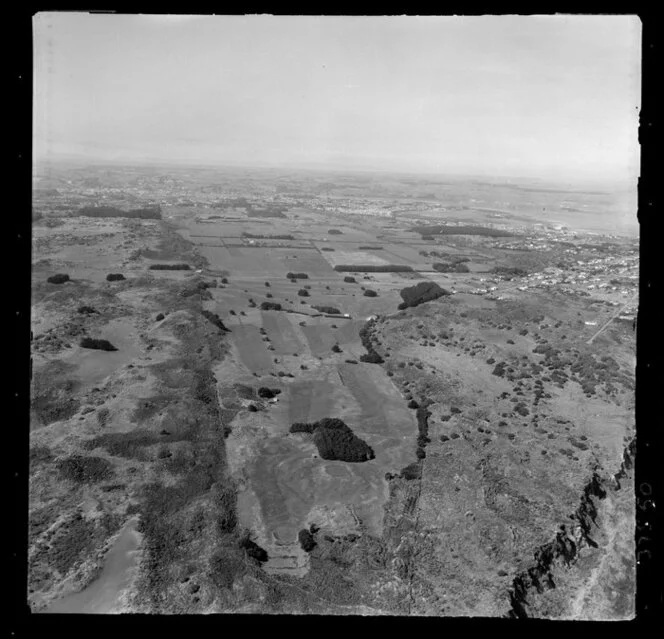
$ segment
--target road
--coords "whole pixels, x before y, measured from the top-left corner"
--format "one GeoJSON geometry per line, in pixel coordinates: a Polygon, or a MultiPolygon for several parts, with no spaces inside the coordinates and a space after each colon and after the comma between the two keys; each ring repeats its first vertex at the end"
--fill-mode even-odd
{"type": "Polygon", "coordinates": [[[607,328],[610,323],[616,319],[619,315],[623,313],[626,308],[634,301],[638,294],[638,292],[633,295],[631,299],[627,302],[607,320],[607,322],[599,328],[596,332],[587,342],[587,344],[591,344],[595,338],[607,328]]]}

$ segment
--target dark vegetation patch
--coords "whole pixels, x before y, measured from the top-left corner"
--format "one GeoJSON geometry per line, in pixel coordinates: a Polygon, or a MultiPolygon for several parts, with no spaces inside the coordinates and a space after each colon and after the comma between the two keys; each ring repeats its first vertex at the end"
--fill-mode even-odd
{"type": "Polygon", "coordinates": [[[496,266],[491,269],[491,272],[499,275],[511,277],[522,277],[528,275],[528,271],[524,268],[518,267],[496,266]]]}
{"type": "Polygon", "coordinates": [[[58,461],[56,466],[61,478],[72,481],[76,483],[96,483],[111,478],[114,474],[111,463],[102,457],[74,455],[58,461]]]}
{"type": "Polygon", "coordinates": [[[317,447],[321,458],[328,460],[337,460],[349,462],[363,462],[376,458],[373,449],[364,441],[355,435],[351,429],[342,420],[335,418],[324,418],[311,424],[295,423],[290,428],[290,433],[303,432],[313,434],[313,440],[317,447]]]}
{"type": "Polygon", "coordinates": [[[336,229],[329,229],[328,232],[328,234],[333,235],[340,235],[344,233],[340,230],[336,229]]]}
{"type": "Polygon", "coordinates": [[[405,265],[395,265],[388,264],[384,265],[338,265],[334,266],[334,270],[338,272],[411,272],[413,271],[412,267],[405,265]]]}
{"type": "Polygon", "coordinates": [[[322,313],[331,314],[339,314],[341,313],[340,309],[330,306],[322,306],[312,305],[312,308],[322,313]]]}
{"type": "Polygon", "coordinates": [[[240,540],[239,544],[240,548],[244,550],[247,556],[252,559],[261,564],[267,562],[269,557],[267,551],[261,547],[247,535],[244,535],[240,540]]]}
{"type": "Polygon", "coordinates": [[[183,263],[178,264],[153,264],[149,266],[149,270],[189,270],[191,269],[190,265],[183,263]]]}
{"type": "Polygon", "coordinates": [[[279,303],[273,302],[263,301],[260,306],[261,311],[262,310],[270,310],[281,311],[283,306],[279,303]]]}
{"type": "Polygon", "coordinates": [[[106,280],[110,282],[115,281],[121,281],[126,279],[124,275],[120,273],[111,273],[106,276],[106,280]]]}
{"type": "Polygon", "coordinates": [[[416,480],[421,479],[421,472],[422,468],[421,464],[417,462],[414,462],[409,465],[403,468],[400,473],[400,477],[407,480],[416,480]]]}
{"type": "Polygon", "coordinates": [[[359,246],[358,249],[359,250],[383,250],[383,247],[381,246],[376,246],[367,245],[363,246],[359,246]]]}
{"type": "Polygon", "coordinates": [[[97,339],[88,337],[84,337],[80,342],[80,346],[83,348],[96,350],[111,351],[117,351],[118,349],[114,346],[107,340],[103,339],[97,339]]]}
{"type": "Polygon", "coordinates": [[[369,320],[359,332],[359,334],[363,347],[367,350],[366,354],[361,355],[360,361],[367,363],[380,364],[385,361],[375,349],[372,338],[372,330],[376,320],[369,320]]]}
{"type": "Polygon", "coordinates": [[[292,234],[275,234],[267,235],[259,234],[255,234],[244,232],[242,234],[243,237],[251,239],[262,239],[285,240],[294,240],[295,238],[292,234]]]}
{"type": "Polygon", "coordinates": [[[229,332],[231,330],[226,327],[221,319],[217,314],[210,311],[204,309],[200,312],[207,320],[215,326],[221,331],[225,332],[229,332]]]}
{"type": "Polygon", "coordinates": [[[308,279],[308,274],[300,272],[298,273],[288,272],[285,276],[289,279],[308,279]]]}
{"type": "Polygon", "coordinates": [[[369,289],[365,289],[363,295],[369,297],[377,297],[377,295],[378,295],[376,291],[369,289]]]}
{"type": "Polygon", "coordinates": [[[328,247],[323,247],[319,250],[329,252],[334,252],[335,250],[334,248],[328,247]]]}
{"type": "Polygon", "coordinates": [[[416,226],[409,230],[422,235],[475,235],[493,237],[509,237],[514,236],[514,233],[498,229],[473,225],[454,226],[444,225],[432,225],[428,226],[416,226]]]}
{"type": "Polygon", "coordinates": [[[442,288],[434,282],[424,281],[413,286],[402,289],[400,295],[404,301],[397,306],[401,310],[410,307],[415,307],[423,303],[437,299],[443,296],[450,295],[449,291],[442,288]]]}
{"type": "Polygon", "coordinates": [[[344,282],[347,283],[356,283],[356,281],[355,277],[351,276],[344,276],[344,282]]]}
{"type": "Polygon", "coordinates": [[[432,265],[433,269],[439,272],[448,273],[468,273],[470,268],[464,263],[445,263],[437,262],[432,265]]]}
{"type": "Polygon", "coordinates": [[[61,284],[71,280],[68,274],[59,273],[54,275],[47,278],[47,282],[54,284],[61,284]]]}
{"type": "Polygon", "coordinates": [[[159,206],[137,209],[123,210],[110,206],[86,206],[78,209],[74,214],[85,217],[108,218],[124,218],[147,219],[162,219],[161,210],[159,206]]]}
{"type": "Polygon", "coordinates": [[[310,531],[306,529],[301,529],[298,534],[298,540],[302,549],[306,552],[310,552],[317,545],[313,535],[312,535],[310,531]]]}
{"type": "Polygon", "coordinates": [[[80,314],[91,314],[98,313],[98,311],[93,307],[87,305],[83,305],[78,308],[77,311],[80,314]]]}
{"type": "Polygon", "coordinates": [[[301,289],[299,289],[297,293],[299,295],[297,296],[308,297],[309,295],[309,291],[303,288],[301,289]]]}

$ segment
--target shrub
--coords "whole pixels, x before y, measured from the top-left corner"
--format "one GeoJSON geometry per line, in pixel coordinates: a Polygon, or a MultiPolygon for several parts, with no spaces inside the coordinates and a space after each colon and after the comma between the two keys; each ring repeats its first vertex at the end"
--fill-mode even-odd
{"type": "Polygon", "coordinates": [[[313,438],[322,459],[331,460],[339,460],[349,462],[362,462],[374,459],[375,454],[372,448],[364,441],[356,436],[348,426],[342,420],[331,418],[325,418],[316,422],[313,438]]]}
{"type": "Polygon", "coordinates": [[[306,529],[301,529],[298,534],[298,540],[302,548],[306,552],[310,552],[316,545],[314,538],[310,531],[306,529]]]}
{"type": "Polygon", "coordinates": [[[308,297],[309,295],[309,291],[303,288],[301,289],[299,289],[297,295],[303,297],[308,297]]]}
{"type": "Polygon", "coordinates": [[[227,328],[217,314],[205,309],[201,311],[201,314],[220,330],[224,332],[229,332],[230,329],[227,328]]]}
{"type": "Polygon", "coordinates": [[[226,277],[222,277],[221,279],[221,283],[224,284],[228,284],[228,279],[226,277]]]}
{"type": "Polygon", "coordinates": [[[111,273],[106,276],[106,280],[110,282],[115,281],[121,281],[126,279],[123,274],[119,273],[111,273]]]}
{"type": "Polygon", "coordinates": [[[254,542],[247,534],[240,539],[239,545],[246,553],[249,557],[255,560],[259,563],[264,563],[268,561],[268,555],[267,551],[254,542]]]}
{"type": "Polygon", "coordinates": [[[89,314],[98,313],[98,311],[92,307],[91,306],[83,305],[83,306],[78,307],[77,312],[81,314],[89,314]]]}
{"type": "Polygon", "coordinates": [[[351,359],[346,359],[345,362],[351,364],[356,364],[358,363],[357,360],[351,359]]]}
{"type": "Polygon", "coordinates": [[[285,276],[289,279],[308,279],[308,274],[304,273],[298,273],[288,272],[285,276]]]}
{"type": "Polygon", "coordinates": [[[407,480],[415,480],[421,478],[421,466],[419,463],[415,462],[403,468],[399,476],[407,480]]]}
{"type": "Polygon", "coordinates": [[[342,351],[338,344],[334,344],[332,347],[332,352],[339,353],[343,352],[342,351]]]}
{"type": "Polygon", "coordinates": [[[338,235],[343,234],[343,232],[337,229],[329,229],[328,232],[328,234],[333,235],[338,235]]]}
{"type": "Polygon", "coordinates": [[[149,270],[190,270],[191,267],[187,264],[182,263],[180,264],[154,264],[149,266],[149,270]]]}
{"type": "Polygon", "coordinates": [[[322,306],[312,305],[312,308],[322,313],[329,314],[339,314],[341,313],[340,309],[334,307],[328,306],[322,306]]]}
{"type": "Polygon", "coordinates": [[[155,320],[158,321],[162,321],[164,318],[165,320],[165,315],[163,313],[159,313],[156,317],[155,320]]]}
{"type": "Polygon", "coordinates": [[[369,289],[365,289],[363,294],[364,296],[371,297],[375,297],[377,296],[377,292],[373,290],[369,289]]]}
{"type": "Polygon", "coordinates": [[[351,276],[345,276],[344,278],[344,282],[347,283],[356,283],[356,281],[355,277],[351,276]]]}
{"type": "Polygon", "coordinates": [[[375,351],[372,350],[370,353],[364,354],[360,356],[360,361],[365,363],[380,364],[384,362],[383,358],[375,351]]]}
{"type": "Polygon", "coordinates": [[[47,278],[47,282],[54,284],[61,284],[71,280],[68,274],[63,274],[59,273],[54,275],[47,278]]]}
{"type": "Polygon", "coordinates": [[[411,399],[408,403],[407,407],[411,409],[415,409],[419,408],[419,404],[413,399],[411,399]]]}
{"type": "Polygon", "coordinates": [[[468,273],[469,269],[467,265],[463,263],[434,263],[432,266],[433,269],[439,272],[448,273],[468,273]]]}
{"type": "Polygon", "coordinates": [[[91,349],[109,351],[117,351],[118,349],[114,346],[107,340],[103,339],[96,339],[85,337],[80,341],[80,346],[84,348],[91,349]]]}
{"type": "Polygon", "coordinates": [[[261,311],[262,310],[273,310],[278,311],[282,310],[282,307],[280,303],[271,302],[263,301],[260,306],[261,311]]]}

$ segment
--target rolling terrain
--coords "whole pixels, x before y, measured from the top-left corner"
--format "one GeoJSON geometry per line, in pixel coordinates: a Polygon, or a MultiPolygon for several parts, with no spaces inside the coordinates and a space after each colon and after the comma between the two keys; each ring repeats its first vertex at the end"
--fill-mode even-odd
{"type": "Polygon", "coordinates": [[[138,167],[106,167],[93,189],[81,183],[97,174],[95,167],[64,167],[39,176],[33,212],[32,359],[30,442],[29,602],[34,612],[280,613],[624,619],[633,616],[634,579],[633,542],[634,333],[629,315],[635,294],[636,242],[615,235],[584,232],[590,212],[575,229],[557,229],[539,219],[540,204],[561,209],[610,206],[610,195],[461,182],[430,184],[396,177],[353,182],[353,177],[179,169],[160,179],[138,167]],[[103,194],[121,210],[128,195],[159,209],[156,219],[80,214],[103,194]],[[321,455],[321,435],[293,426],[328,419],[342,420],[352,434],[330,436],[328,457],[321,455]],[[469,269],[442,273],[433,264],[462,258],[469,269]],[[366,459],[347,453],[359,440],[374,453],[366,459]],[[108,341],[115,350],[87,349],[85,338],[108,341]],[[69,275],[61,284],[47,281],[56,273],[69,275]],[[517,192],[510,206],[492,205],[517,192]],[[431,233],[433,224],[457,231],[431,233]],[[418,298],[424,288],[442,293],[418,298]]]}

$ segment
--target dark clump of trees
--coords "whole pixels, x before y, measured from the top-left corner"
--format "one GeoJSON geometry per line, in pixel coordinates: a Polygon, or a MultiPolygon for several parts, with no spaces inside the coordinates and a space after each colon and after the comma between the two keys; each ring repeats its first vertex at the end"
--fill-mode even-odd
{"type": "Polygon", "coordinates": [[[410,229],[413,232],[423,235],[476,235],[494,237],[507,237],[514,236],[514,233],[498,229],[474,225],[455,226],[447,225],[433,225],[429,226],[417,226],[410,229]]]}
{"type": "Polygon", "coordinates": [[[110,206],[93,206],[91,207],[82,207],[77,212],[78,216],[90,217],[113,218],[121,217],[143,219],[162,219],[160,206],[141,208],[143,209],[133,209],[126,211],[110,206]]]}
{"type": "Polygon", "coordinates": [[[273,302],[263,301],[260,306],[261,311],[262,310],[273,310],[278,311],[282,310],[282,307],[280,303],[273,302]]]}
{"type": "Polygon", "coordinates": [[[106,276],[106,280],[110,282],[115,281],[119,281],[124,280],[126,279],[123,274],[117,273],[111,273],[106,276]]]}
{"type": "Polygon", "coordinates": [[[333,268],[338,272],[411,272],[413,271],[412,267],[405,265],[395,265],[387,264],[385,265],[337,265],[333,268]]]}
{"type": "Polygon", "coordinates": [[[345,276],[344,278],[344,282],[347,283],[356,283],[356,279],[352,276],[345,276]]]}
{"type": "Polygon", "coordinates": [[[303,288],[298,290],[298,296],[305,297],[309,296],[309,291],[303,288]]]}
{"type": "Polygon", "coordinates": [[[338,344],[334,344],[331,349],[333,352],[337,353],[341,353],[342,351],[342,350],[338,344]]]}
{"type": "Polygon", "coordinates": [[[57,461],[57,468],[62,478],[73,481],[77,483],[90,483],[102,481],[109,478],[113,475],[113,471],[111,463],[102,457],[74,455],[57,461]]]}
{"type": "Polygon", "coordinates": [[[68,274],[63,274],[59,273],[54,275],[47,278],[47,282],[54,284],[61,284],[71,280],[68,274]]]}
{"type": "Polygon", "coordinates": [[[98,311],[93,307],[86,305],[85,305],[78,307],[77,312],[81,314],[91,314],[98,313],[98,311]]]}
{"type": "Polygon", "coordinates": [[[302,548],[306,552],[310,552],[316,545],[314,538],[310,531],[306,529],[302,529],[298,534],[298,540],[302,548]]]}
{"type": "Polygon", "coordinates": [[[114,346],[107,340],[103,339],[96,339],[88,337],[84,337],[80,342],[80,346],[84,348],[108,351],[117,351],[118,349],[114,346]]]}
{"type": "Polygon", "coordinates": [[[203,316],[220,330],[225,332],[229,332],[231,330],[226,327],[221,319],[217,314],[210,311],[204,309],[200,312],[203,316]]]}
{"type": "Polygon", "coordinates": [[[329,229],[328,232],[328,234],[333,235],[338,235],[343,234],[343,232],[337,229],[329,229]]]}
{"type": "Polygon", "coordinates": [[[366,289],[363,294],[364,296],[371,297],[375,297],[377,296],[377,292],[373,290],[369,289],[366,289]]]}
{"type": "Polygon", "coordinates": [[[268,554],[266,550],[261,547],[247,535],[246,535],[241,538],[239,544],[240,548],[244,550],[247,556],[255,560],[260,563],[264,563],[268,561],[268,554]]]}
{"type": "Polygon", "coordinates": [[[308,274],[304,273],[298,273],[288,272],[285,276],[289,279],[308,279],[308,274]]]}
{"type": "Polygon", "coordinates": [[[294,236],[290,234],[275,234],[271,235],[253,234],[246,232],[242,232],[243,237],[251,239],[264,239],[287,240],[295,240],[294,236]]]}
{"type": "Polygon", "coordinates": [[[397,307],[401,310],[410,307],[415,307],[423,303],[437,299],[443,296],[450,295],[449,291],[442,288],[434,282],[426,281],[417,284],[411,287],[407,287],[401,290],[400,295],[404,301],[397,307]]]}
{"type": "Polygon", "coordinates": [[[183,264],[154,264],[149,266],[149,270],[190,270],[191,267],[187,264],[181,263],[183,264]]]}
{"type": "Polygon", "coordinates": [[[329,306],[320,306],[312,305],[312,308],[322,313],[331,314],[339,314],[342,312],[337,308],[329,306]]]}
{"type": "Polygon", "coordinates": [[[359,250],[383,250],[383,247],[381,246],[376,246],[367,245],[363,246],[359,246],[358,249],[359,250]]]}
{"type": "Polygon", "coordinates": [[[453,273],[468,273],[470,268],[464,263],[438,263],[433,263],[432,267],[435,271],[446,273],[450,272],[453,273]]]}
{"type": "Polygon", "coordinates": [[[164,318],[165,320],[165,315],[162,313],[160,313],[156,316],[155,321],[162,321],[164,318]]]}
{"type": "Polygon", "coordinates": [[[375,458],[375,454],[372,448],[363,440],[356,436],[350,428],[342,420],[335,418],[324,418],[311,424],[303,423],[293,423],[290,429],[290,433],[303,432],[313,434],[313,440],[317,447],[321,458],[328,460],[337,460],[349,462],[364,462],[375,458]]]}
{"type": "Polygon", "coordinates": [[[400,477],[407,480],[415,480],[421,478],[421,464],[415,462],[403,468],[400,474],[400,477]]]}
{"type": "Polygon", "coordinates": [[[499,275],[508,276],[515,276],[520,277],[528,275],[528,271],[524,268],[518,267],[495,266],[491,270],[491,272],[499,275]]]}
{"type": "Polygon", "coordinates": [[[271,389],[267,387],[260,387],[257,392],[259,397],[267,399],[270,399],[281,393],[281,389],[271,389]]]}
{"type": "Polygon", "coordinates": [[[368,352],[360,357],[360,361],[367,363],[380,364],[384,362],[384,360],[379,353],[375,351],[371,337],[371,327],[373,326],[374,320],[369,320],[359,332],[362,344],[368,352]]]}

